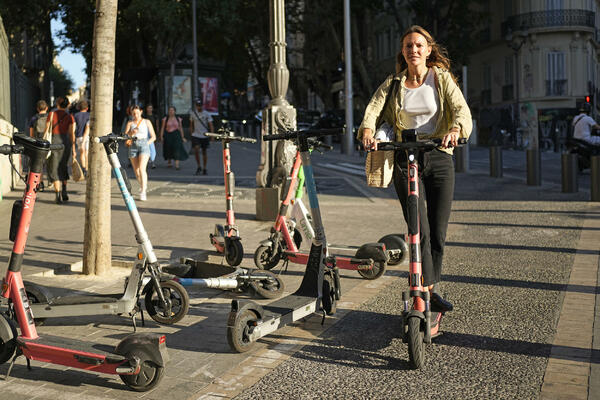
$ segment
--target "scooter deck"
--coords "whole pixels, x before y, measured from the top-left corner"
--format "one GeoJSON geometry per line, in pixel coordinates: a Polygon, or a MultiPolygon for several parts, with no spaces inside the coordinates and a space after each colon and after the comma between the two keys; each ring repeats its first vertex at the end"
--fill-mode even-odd
{"type": "Polygon", "coordinates": [[[279,318],[281,322],[279,325],[286,325],[303,317],[311,314],[315,312],[317,300],[316,298],[312,297],[296,295],[292,294],[281,299],[264,306],[263,309],[265,312],[263,319],[266,321],[273,319],[279,318]]]}
{"type": "Polygon", "coordinates": [[[41,346],[52,348],[56,348],[72,350],[92,354],[109,358],[109,362],[120,362],[126,360],[126,358],[120,355],[96,348],[100,346],[91,342],[57,336],[49,335],[42,335],[35,339],[28,339],[21,336],[17,338],[18,344],[24,347],[41,346]]]}
{"type": "Polygon", "coordinates": [[[76,295],[70,296],[68,295],[55,297],[49,300],[47,304],[53,306],[68,305],[87,304],[110,303],[114,303],[123,297],[123,293],[116,294],[112,294],[100,295],[96,294],[92,295],[76,295]]]}
{"type": "Polygon", "coordinates": [[[233,267],[226,265],[217,264],[203,261],[199,261],[188,259],[185,264],[174,264],[162,267],[161,270],[166,273],[175,275],[182,278],[193,278],[202,279],[222,277],[239,272],[239,267],[233,267]]]}

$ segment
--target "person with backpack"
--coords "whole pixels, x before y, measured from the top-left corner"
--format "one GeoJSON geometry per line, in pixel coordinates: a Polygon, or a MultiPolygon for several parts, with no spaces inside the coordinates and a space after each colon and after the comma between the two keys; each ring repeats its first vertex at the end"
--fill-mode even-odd
{"type": "Polygon", "coordinates": [[[591,117],[589,115],[591,108],[590,104],[584,102],[579,109],[580,114],[574,118],[572,123],[573,129],[573,137],[584,141],[592,145],[600,146],[600,136],[596,136],[592,135],[592,130],[600,129],[600,125],[591,117]]]}
{"type": "Polygon", "coordinates": [[[204,134],[207,132],[214,132],[213,124],[213,120],[210,114],[203,109],[203,104],[202,100],[198,99],[195,102],[195,109],[192,109],[190,113],[190,125],[192,146],[197,164],[197,169],[195,174],[199,175],[200,173],[207,174],[207,149],[209,146],[210,139],[204,134]],[[202,149],[203,164],[203,168],[201,167],[199,150],[202,149]]]}
{"type": "Polygon", "coordinates": [[[43,139],[46,127],[46,123],[48,115],[48,107],[47,103],[43,100],[39,100],[36,105],[37,114],[32,117],[29,124],[29,129],[30,137],[38,139],[43,139]]]}
{"type": "Polygon", "coordinates": [[[67,182],[69,178],[68,169],[69,160],[71,156],[76,157],[75,148],[75,120],[66,110],[69,104],[69,99],[62,97],[58,97],[56,101],[57,108],[48,115],[46,125],[46,129],[51,129],[52,134],[51,141],[52,144],[63,144],[64,148],[60,150],[52,150],[48,162],[48,171],[49,181],[53,183],[57,204],[61,204],[69,200],[67,189],[67,182]]]}

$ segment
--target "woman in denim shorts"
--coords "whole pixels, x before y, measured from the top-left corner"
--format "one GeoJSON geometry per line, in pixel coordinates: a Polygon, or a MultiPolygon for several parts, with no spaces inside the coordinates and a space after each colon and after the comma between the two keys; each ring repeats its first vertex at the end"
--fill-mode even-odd
{"type": "Polygon", "coordinates": [[[139,199],[146,202],[147,178],[146,168],[150,155],[150,144],[156,140],[156,135],[150,121],[141,117],[142,111],[140,106],[134,105],[131,110],[132,114],[132,120],[128,122],[125,130],[126,134],[136,138],[128,149],[129,157],[137,179],[140,185],[140,195],[139,199]]]}

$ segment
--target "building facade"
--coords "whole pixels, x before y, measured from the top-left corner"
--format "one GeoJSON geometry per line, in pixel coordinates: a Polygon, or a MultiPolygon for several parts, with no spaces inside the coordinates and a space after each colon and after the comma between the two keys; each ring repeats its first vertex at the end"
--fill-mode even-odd
{"type": "Polygon", "coordinates": [[[479,33],[480,48],[470,58],[468,74],[468,99],[479,128],[479,144],[505,144],[519,148],[528,148],[537,146],[542,150],[559,151],[569,131],[570,124],[581,103],[588,99],[593,106],[593,117],[598,117],[600,74],[599,60],[600,46],[598,0],[514,0],[494,1],[488,0],[484,5],[489,19],[487,26],[479,33]]]}

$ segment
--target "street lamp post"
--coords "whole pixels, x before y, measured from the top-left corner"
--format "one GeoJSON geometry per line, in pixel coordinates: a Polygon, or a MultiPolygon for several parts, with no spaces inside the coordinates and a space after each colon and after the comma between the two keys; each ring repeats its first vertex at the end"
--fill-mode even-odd
{"type": "Polygon", "coordinates": [[[196,21],[197,17],[196,6],[196,0],[192,0],[192,29],[193,33],[192,37],[193,41],[193,64],[192,77],[193,85],[192,83],[193,96],[194,102],[196,98],[200,98],[198,83],[198,68],[197,45],[197,34],[196,21]]]}
{"type": "Polygon", "coordinates": [[[514,124],[514,136],[516,140],[517,131],[520,127],[520,114],[519,105],[520,73],[519,56],[521,47],[525,44],[527,37],[527,31],[520,30],[517,35],[513,35],[512,31],[509,28],[505,38],[508,47],[514,51],[515,61],[515,80],[516,78],[515,87],[515,101],[514,116],[513,120],[514,124]]]}

